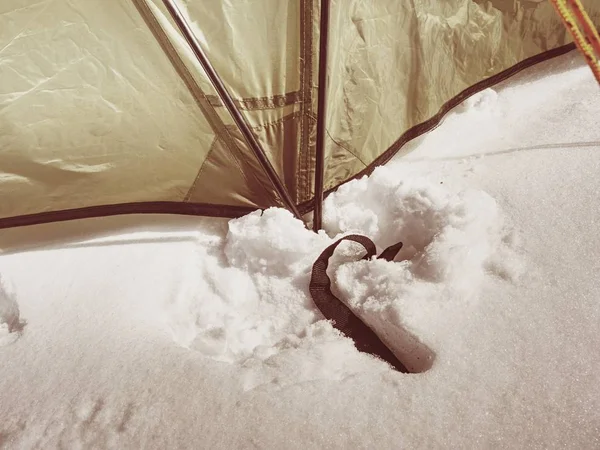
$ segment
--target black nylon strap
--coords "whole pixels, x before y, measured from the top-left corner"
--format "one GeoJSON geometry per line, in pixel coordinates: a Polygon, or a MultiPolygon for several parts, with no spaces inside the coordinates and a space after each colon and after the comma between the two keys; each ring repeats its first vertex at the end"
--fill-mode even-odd
{"type": "MultiPolygon", "coordinates": [[[[333,321],[335,327],[354,341],[357,349],[362,352],[366,352],[378,357],[387,362],[400,372],[409,373],[406,368],[394,354],[366,324],[359,318],[338,298],[331,292],[331,282],[327,274],[328,261],[340,243],[347,240],[359,243],[365,248],[367,253],[362,259],[368,259],[376,254],[376,245],[368,238],[361,235],[348,235],[337,241],[324,250],[314,264],[309,289],[313,300],[326,319],[333,321]]],[[[398,243],[385,250],[379,257],[391,261],[402,247],[402,243],[398,243]]]]}
{"type": "Polygon", "coordinates": [[[393,245],[385,249],[378,257],[378,259],[384,259],[388,261],[393,261],[396,256],[403,246],[403,245],[402,241],[398,243],[393,245]]]}

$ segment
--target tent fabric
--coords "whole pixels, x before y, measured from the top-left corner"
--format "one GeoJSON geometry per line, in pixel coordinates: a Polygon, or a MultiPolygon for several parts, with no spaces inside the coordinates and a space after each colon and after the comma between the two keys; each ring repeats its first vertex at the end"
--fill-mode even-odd
{"type": "MultiPolygon", "coordinates": [[[[328,124],[332,139],[327,148],[326,188],[332,188],[372,162],[398,139],[399,131],[403,132],[435,115],[442,105],[468,87],[513,66],[524,59],[567,44],[571,39],[549,1],[464,1],[463,0],[398,2],[391,0],[373,2],[352,2],[354,8],[349,15],[345,8],[334,9],[337,18],[333,27],[330,51],[331,88],[329,94],[328,124]]],[[[595,23],[600,23],[600,4],[588,1],[586,5],[595,23]]]]}
{"type": "MultiPolygon", "coordinates": [[[[100,206],[107,215],[112,211],[106,205],[120,205],[118,211],[142,212],[146,209],[219,215],[233,216],[249,210],[281,204],[274,189],[160,0],[38,0],[3,0],[0,9],[0,219],[43,213],[38,220],[58,220],[58,211],[77,209],[80,217],[100,206]]],[[[549,2],[529,0],[415,0],[400,2],[393,0],[331,0],[329,36],[327,134],[325,153],[325,188],[329,190],[374,166],[385,155],[398,151],[405,133],[436,116],[442,107],[470,87],[494,79],[524,61],[536,62],[561,50],[571,39],[549,2]]],[[[314,193],[320,0],[246,0],[224,1],[176,0],[210,60],[246,118],[293,199],[308,212],[314,193]]],[[[583,2],[596,26],[600,23],[600,4],[591,0],[583,2]]]]}

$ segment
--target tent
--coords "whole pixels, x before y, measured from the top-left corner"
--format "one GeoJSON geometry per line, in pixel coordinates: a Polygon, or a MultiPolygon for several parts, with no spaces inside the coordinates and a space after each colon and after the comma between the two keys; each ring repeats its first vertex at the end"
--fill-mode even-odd
{"type": "MultiPolygon", "coordinates": [[[[237,217],[259,208],[282,204],[300,217],[316,209],[315,226],[319,224],[321,198],[344,182],[363,175],[399,152],[407,141],[435,127],[446,112],[472,94],[502,80],[528,66],[575,49],[572,38],[550,2],[539,0],[378,0],[374,1],[260,0],[214,1],[182,0],[2,0],[0,10],[0,227],[123,213],[174,213],[237,217]]],[[[600,3],[591,0],[583,1],[593,24],[600,25],[600,3]]]]}

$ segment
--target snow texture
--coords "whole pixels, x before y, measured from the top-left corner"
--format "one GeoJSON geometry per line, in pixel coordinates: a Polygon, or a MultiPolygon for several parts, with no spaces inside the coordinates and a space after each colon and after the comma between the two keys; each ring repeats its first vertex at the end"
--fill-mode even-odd
{"type": "Polygon", "coordinates": [[[114,217],[0,231],[0,448],[384,448],[598,448],[600,444],[600,285],[597,281],[600,260],[599,145],[600,93],[584,63],[574,53],[543,64],[464,102],[434,131],[410,144],[414,152],[338,189],[325,203],[324,232],[315,235],[283,209],[273,208],[230,221],[170,216],[114,217]],[[343,234],[360,233],[372,238],[380,250],[401,240],[405,245],[394,262],[362,260],[358,245],[342,244],[328,268],[336,293],[394,349],[399,329],[407,329],[437,354],[433,368],[422,374],[400,374],[372,356],[362,353],[319,314],[308,293],[311,265],[320,252],[343,234]]]}
{"type": "MultiPolygon", "coordinates": [[[[396,327],[404,327],[427,342],[428,335],[433,336],[442,322],[455,315],[457,322],[471,302],[476,301],[485,273],[510,274],[516,279],[518,271],[514,264],[518,259],[508,244],[510,234],[504,226],[502,215],[495,200],[483,191],[471,189],[457,190],[413,173],[401,163],[392,170],[383,167],[376,170],[371,177],[348,183],[326,200],[326,225],[339,232],[357,232],[370,236],[384,248],[401,240],[405,245],[397,257],[402,262],[396,263],[383,260],[363,261],[346,264],[339,268],[336,279],[338,288],[354,310],[360,312],[372,328],[383,334],[388,346],[399,340],[390,335],[396,327]]],[[[439,347],[443,342],[435,342],[439,347]]]]}
{"type": "MultiPolygon", "coordinates": [[[[371,176],[347,184],[328,198],[325,207],[325,227],[336,237],[349,233],[358,233],[371,236],[382,248],[401,240],[407,243],[399,256],[402,261],[397,263],[378,260],[341,264],[338,257],[337,287],[352,308],[393,348],[398,328],[404,327],[420,338],[434,335],[439,321],[453,312],[458,317],[476,299],[485,271],[500,271],[503,266],[502,256],[512,254],[503,239],[503,221],[496,202],[481,190],[455,190],[402,168],[394,171],[381,167],[371,176]]],[[[339,370],[339,360],[364,359],[362,355],[346,355],[353,347],[329,325],[317,323],[322,317],[306,293],[312,264],[323,249],[334,241],[323,233],[316,234],[308,230],[286,210],[273,208],[259,211],[229,222],[224,244],[225,262],[200,250],[192,271],[199,283],[179,297],[171,310],[170,328],[177,343],[220,361],[240,363],[246,367],[257,367],[254,360],[282,366],[303,366],[305,357],[318,358],[318,364],[293,371],[307,378],[339,378],[353,373],[351,369],[339,370]],[[280,353],[299,346],[312,353],[322,344],[335,346],[329,350],[317,349],[318,355],[300,357],[296,352],[279,365],[280,353]],[[323,368],[337,361],[329,372],[323,368]]],[[[347,249],[349,259],[360,259],[358,254],[347,249]]]]}
{"type": "Polygon", "coordinates": [[[14,342],[19,336],[25,326],[25,322],[20,319],[19,305],[15,299],[13,294],[8,286],[6,281],[0,276],[0,347],[14,342]]]}
{"type": "Polygon", "coordinates": [[[488,88],[475,94],[465,100],[455,110],[456,113],[487,114],[485,113],[491,114],[496,111],[495,107],[498,96],[497,92],[492,88],[488,88]]]}

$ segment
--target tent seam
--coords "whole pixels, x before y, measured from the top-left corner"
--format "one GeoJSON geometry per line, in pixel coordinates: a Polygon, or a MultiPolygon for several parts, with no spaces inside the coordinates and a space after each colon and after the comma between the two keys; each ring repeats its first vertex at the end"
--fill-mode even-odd
{"type": "MultiPolygon", "coordinates": [[[[348,144],[343,144],[334,139],[329,129],[325,128],[327,136],[329,137],[334,144],[351,154],[353,156],[362,164],[366,167],[369,165],[366,163],[356,154],[359,152],[348,144]]],[[[311,119],[315,121],[317,120],[315,116],[311,115],[311,119]]]]}
{"type": "MultiPolygon", "coordinates": [[[[297,90],[283,94],[279,94],[271,96],[261,97],[251,97],[238,99],[234,99],[236,106],[241,110],[246,110],[250,111],[255,110],[264,110],[281,108],[283,107],[301,103],[301,91],[297,90]]],[[[224,107],[224,106],[220,99],[215,95],[207,95],[208,100],[213,107],[224,107]]]]}
{"type": "MultiPolygon", "coordinates": [[[[219,142],[219,138],[216,135],[208,152],[190,188],[187,192],[184,198],[183,202],[189,202],[192,194],[196,187],[206,163],[215,149],[218,142],[219,142]]],[[[259,126],[251,127],[253,130],[258,131],[277,125],[282,124],[288,121],[296,119],[300,116],[298,112],[294,112],[283,117],[259,126]]]]}
{"type": "Polygon", "coordinates": [[[301,57],[300,61],[302,66],[300,73],[301,105],[301,117],[299,147],[299,159],[300,165],[296,182],[297,201],[310,196],[309,169],[309,161],[310,157],[308,137],[309,133],[309,109],[312,105],[312,82],[313,76],[312,59],[313,55],[312,46],[312,30],[313,0],[302,0],[301,5],[300,23],[301,35],[301,57]]]}
{"type": "Polygon", "coordinates": [[[219,138],[215,136],[208,152],[198,171],[194,181],[191,186],[188,190],[184,198],[183,202],[189,202],[192,194],[195,189],[200,178],[202,172],[207,162],[215,148],[219,138]]]}

